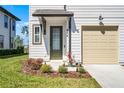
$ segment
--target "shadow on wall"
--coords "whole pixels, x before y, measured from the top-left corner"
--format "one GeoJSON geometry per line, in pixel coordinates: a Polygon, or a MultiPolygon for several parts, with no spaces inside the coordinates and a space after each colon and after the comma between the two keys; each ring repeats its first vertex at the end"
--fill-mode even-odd
{"type": "Polygon", "coordinates": [[[72,23],[71,28],[71,30],[74,34],[75,32],[79,33],[79,29],[76,28],[76,24],[74,19],[74,15],[71,19],[71,25],[72,23]]]}
{"type": "Polygon", "coordinates": [[[44,41],[45,46],[47,54],[48,56],[48,40],[46,35],[43,35],[44,41]]]}
{"type": "MultiPolygon", "coordinates": [[[[44,35],[44,30],[43,25],[42,26],[41,31],[43,31],[42,34],[43,38],[42,43],[43,41],[45,45],[45,49],[47,53],[45,56],[48,55],[48,40],[47,35],[44,35]]],[[[44,24],[42,22],[42,18],[40,16],[39,19],[40,24],[42,24],[44,24]]]]}
{"type": "MultiPolygon", "coordinates": [[[[71,31],[72,31],[72,33],[79,33],[79,29],[76,27],[76,23],[75,23],[74,16],[71,18],[71,23],[72,25],[71,25],[71,31]]],[[[75,61],[80,62],[80,58],[78,58],[78,56],[75,54],[75,52],[73,52],[73,50],[72,50],[72,54],[75,61]]],[[[73,40],[72,43],[73,43],[73,40]]],[[[74,51],[75,51],[75,50],[74,51]]]]}

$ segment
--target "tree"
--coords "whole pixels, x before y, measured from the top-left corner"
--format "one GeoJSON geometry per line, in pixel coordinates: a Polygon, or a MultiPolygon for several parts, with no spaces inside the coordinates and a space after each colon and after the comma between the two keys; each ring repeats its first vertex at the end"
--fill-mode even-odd
{"type": "MultiPolygon", "coordinates": [[[[26,26],[22,26],[21,33],[27,37],[28,37],[29,31],[29,25],[24,25],[26,26]]],[[[28,53],[29,49],[29,43],[28,42],[29,42],[27,38],[27,44],[28,45],[24,45],[25,48],[25,52],[28,53]]]]}
{"type": "MultiPolygon", "coordinates": [[[[28,37],[29,31],[29,26],[27,25],[23,26],[22,25],[21,32],[21,33],[27,37],[28,37]]],[[[28,42],[29,42],[27,38],[27,45],[28,47],[28,42]]]]}
{"type": "Polygon", "coordinates": [[[14,42],[15,40],[15,48],[20,47],[18,46],[23,46],[23,39],[18,35],[16,36],[14,42]]]}
{"type": "Polygon", "coordinates": [[[21,30],[21,33],[24,35],[28,36],[29,32],[29,26],[27,25],[25,26],[23,26],[21,30]]]}

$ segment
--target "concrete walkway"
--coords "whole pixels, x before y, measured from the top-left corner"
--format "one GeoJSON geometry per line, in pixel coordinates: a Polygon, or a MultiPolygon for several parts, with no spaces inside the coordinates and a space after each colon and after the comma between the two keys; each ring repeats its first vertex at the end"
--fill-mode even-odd
{"type": "MultiPolygon", "coordinates": [[[[48,64],[52,67],[52,70],[57,71],[58,71],[59,66],[61,66],[65,63],[63,61],[59,60],[53,60],[50,62],[45,63],[48,64]]],[[[76,67],[68,67],[68,71],[76,71],[76,67]]]]}
{"type": "Polygon", "coordinates": [[[119,64],[112,65],[114,64],[108,65],[100,64],[102,65],[84,65],[84,67],[92,76],[93,77],[94,77],[101,86],[105,88],[124,88],[124,66],[120,66],[119,64]]]}

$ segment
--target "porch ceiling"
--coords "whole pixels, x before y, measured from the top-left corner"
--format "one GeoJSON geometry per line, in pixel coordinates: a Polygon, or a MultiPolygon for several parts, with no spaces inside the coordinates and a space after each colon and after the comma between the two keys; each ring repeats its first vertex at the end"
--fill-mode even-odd
{"type": "Polygon", "coordinates": [[[45,9],[38,9],[31,15],[36,16],[45,16],[49,17],[54,16],[73,16],[73,12],[63,10],[59,10],[45,9]]]}

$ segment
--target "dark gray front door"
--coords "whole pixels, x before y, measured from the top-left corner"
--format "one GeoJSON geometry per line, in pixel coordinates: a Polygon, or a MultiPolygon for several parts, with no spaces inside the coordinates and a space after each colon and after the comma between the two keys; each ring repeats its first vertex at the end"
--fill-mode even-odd
{"type": "Polygon", "coordinates": [[[50,59],[56,60],[59,59],[57,60],[62,59],[62,26],[51,26],[50,29],[50,59]]]}

